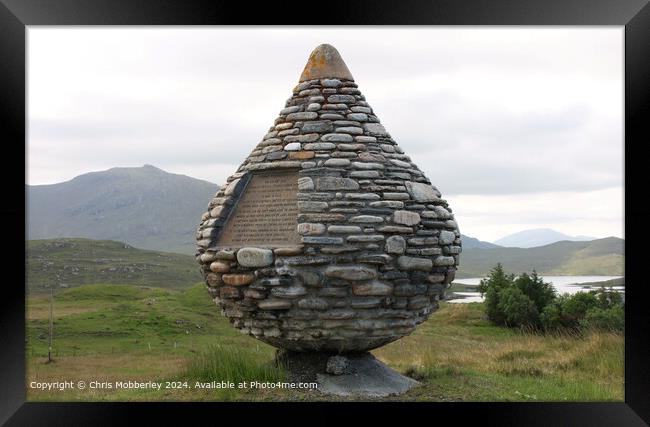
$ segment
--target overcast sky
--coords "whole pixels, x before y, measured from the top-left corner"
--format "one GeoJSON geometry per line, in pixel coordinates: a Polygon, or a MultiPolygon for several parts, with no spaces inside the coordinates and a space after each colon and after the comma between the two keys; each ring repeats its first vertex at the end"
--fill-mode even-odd
{"type": "Polygon", "coordinates": [[[28,147],[27,182],[31,185],[62,182],[85,172],[148,164],[222,185],[269,129],[296,84],[310,52],[320,43],[332,43],[340,52],[365,97],[390,134],[449,201],[463,233],[489,242],[522,229],[548,227],[572,235],[623,236],[623,27],[420,27],[310,28],[208,27],[172,28],[32,27],[28,28],[28,147]]]}

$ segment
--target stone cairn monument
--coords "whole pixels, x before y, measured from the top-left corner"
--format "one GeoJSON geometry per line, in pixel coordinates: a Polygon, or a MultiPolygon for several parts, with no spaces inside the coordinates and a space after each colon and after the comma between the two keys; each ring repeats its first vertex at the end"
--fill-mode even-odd
{"type": "Polygon", "coordinates": [[[311,54],[297,85],[270,129],[208,205],[197,231],[198,259],[210,295],[235,328],[297,357],[296,351],[312,358],[325,391],[346,395],[356,391],[368,395],[383,395],[406,391],[415,382],[392,371],[366,352],[408,335],[436,309],[447,285],[453,280],[461,250],[460,234],[450,208],[439,192],[390,136],[373,112],[336,49],[326,44],[318,46],[311,54]],[[357,384],[362,373],[387,387],[357,384]]]}

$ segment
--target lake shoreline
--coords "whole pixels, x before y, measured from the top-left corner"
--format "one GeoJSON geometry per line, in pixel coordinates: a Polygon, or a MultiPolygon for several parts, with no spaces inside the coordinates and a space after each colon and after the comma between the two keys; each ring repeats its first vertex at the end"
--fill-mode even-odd
{"type": "MultiPolygon", "coordinates": [[[[558,294],[573,294],[577,292],[593,290],[604,287],[608,288],[610,287],[617,291],[625,293],[625,276],[544,276],[540,275],[544,280],[552,283],[558,294]]],[[[450,287],[446,290],[445,300],[452,303],[460,303],[481,302],[484,300],[476,290],[479,283],[482,278],[472,277],[474,278],[460,278],[453,281],[450,287]]]]}

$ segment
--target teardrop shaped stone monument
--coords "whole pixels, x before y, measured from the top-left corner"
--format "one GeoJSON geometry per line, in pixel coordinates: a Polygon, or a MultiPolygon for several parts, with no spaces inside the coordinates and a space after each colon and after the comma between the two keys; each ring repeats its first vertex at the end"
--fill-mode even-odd
{"type": "Polygon", "coordinates": [[[409,334],[435,310],[447,284],[453,280],[461,250],[460,234],[452,212],[438,190],[394,141],[365,100],[346,65],[334,47],[324,44],[313,51],[293,93],[267,133],[210,202],[197,231],[198,250],[197,258],[211,296],[234,327],[278,348],[292,351],[333,353],[362,352],[376,348],[409,334]]]}

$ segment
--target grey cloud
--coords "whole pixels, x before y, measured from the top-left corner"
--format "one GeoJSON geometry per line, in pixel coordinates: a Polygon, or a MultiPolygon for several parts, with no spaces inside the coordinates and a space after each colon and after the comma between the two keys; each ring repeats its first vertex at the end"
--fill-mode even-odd
{"type": "Polygon", "coordinates": [[[396,111],[391,115],[394,126],[387,126],[388,130],[417,165],[447,194],[508,194],[553,191],[594,190],[622,184],[622,149],[620,132],[613,126],[603,130],[592,124],[597,120],[585,106],[571,106],[564,110],[546,111],[542,110],[529,114],[508,112],[503,110],[477,111],[469,104],[456,99],[452,110],[464,110],[463,114],[447,112],[432,100],[418,100],[407,113],[396,111]],[[418,126],[405,125],[406,118],[423,111],[429,112],[429,118],[418,126]]]}
{"type": "MultiPolygon", "coordinates": [[[[79,119],[71,108],[56,117],[32,115],[29,119],[30,156],[43,156],[52,164],[104,164],[110,160],[116,166],[135,163],[201,165],[216,163],[237,165],[256,146],[289,96],[311,49],[319,42],[330,42],[338,47],[366,97],[390,133],[445,195],[464,194],[521,194],[534,192],[597,189],[622,184],[622,161],[621,124],[615,119],[602,120],[594,106],[570,96],[558,98],[555,106],[534,108],[536,100],[530,99],[526,108],[505,104],[499,98],[487,106],[476,105],[470,93],[460,93],[459,88],[433,89],[423,84],[422,91],[401,93],[402,83],[414,78],[435,82],[438,77],[473,70],[514,73],[529,78],[531,85],[548,76],[560,80],[571,72],[606,79],[617,76],[614,62],[606,54],[572,58],[588,45],[586,36],[559,29],[554,37],[535,37],[523,30],[516,41],[483,39],[467,31],[465,37],[442,32],[409,33],[403,29],[356,31],[323,28],[305,32],[290,30],[241,29],[238,33],[225,31],[163,30],[132,32],[126,38],[117,28],[102,38],[89,29],[90,44],[55,45],[65,59],[56,65],[69,80],[47,82],[47,73],[40,74],[40,87],[56,84],[63,88],[66,101],[80,112],[101,102],[101,117],[79,119]],[[100,72],[103,78],[81,92],[74,83],[78,65],[84,76],[100,72]],[[138,82],[149,84],[148,89],[167,96],[132,96],[139,90],[138,82]],[[128,79],[132,93],[121,93],[119,79],[128,79]],[[236,90],[209,90],[223,87],[236,90]]],[[[617,42],[615,37],[601,46],[610,50],[617,42]]],[[[35,92],[34,103],[42,101],[35,92]]],[[[503,91],[515,90],[505,85],[503,91]]]]}

